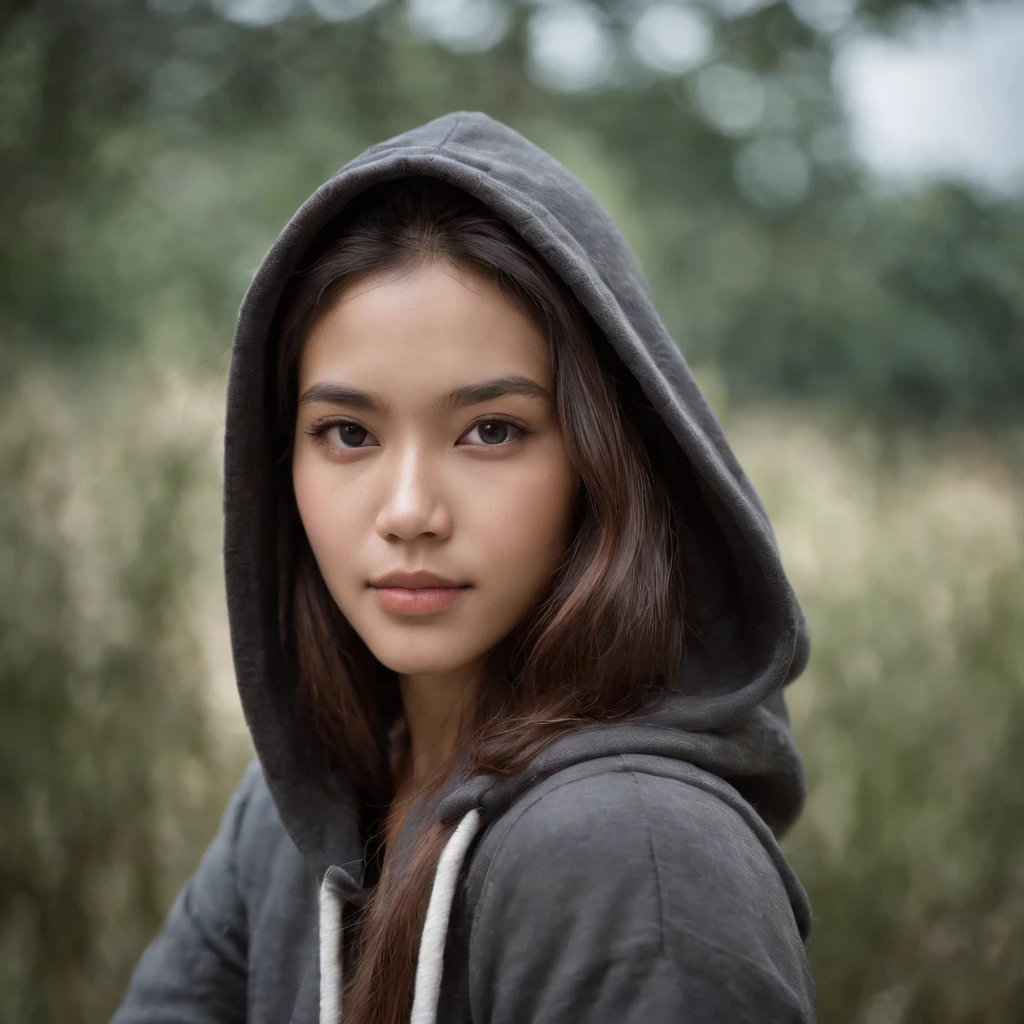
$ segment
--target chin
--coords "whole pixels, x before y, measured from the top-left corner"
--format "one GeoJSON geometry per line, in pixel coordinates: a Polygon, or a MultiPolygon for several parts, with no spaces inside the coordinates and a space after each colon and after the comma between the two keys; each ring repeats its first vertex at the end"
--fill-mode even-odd
{"type": "Polygon", "coordinates": [[[485,654],[486,648],[480,648],[477,644],[462,646],[444,631],[431,631],[436,635],[410,635],[409,631],[402,630],[393,635],[364,635],[363,638],[372,654],[387,668],[401,675],[424,674],[444,674],[457,671],[485,654]]]}

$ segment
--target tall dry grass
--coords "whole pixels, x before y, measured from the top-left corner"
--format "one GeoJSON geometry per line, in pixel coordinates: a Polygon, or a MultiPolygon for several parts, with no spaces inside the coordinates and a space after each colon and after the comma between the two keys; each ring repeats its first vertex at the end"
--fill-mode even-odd
{"type": "Polygon", "coordinates": [[[788,695],[794,727],[808,767],[809,807],[785,847],[811,895],[817,924],[812,950],[822,1020],[863,1024],[993,1024],[1024,1019],[1024,798],[1019,782],[1024,775],[1024,475],[1011,447],[971,436],[928,441],[911,435],[882,437],[831,417],[763,412],[736,417],[729,434],[770,510],[789,573],[811,619],[814,651],[808,671],[788,695]]]}
{"type": "Polygon", "coordinates": [[[0,772],[0,1021],[97,1022],[109,1016],[139,955],[210,835],[246,753],[243,745],[223,742],[206,697],[212,662],[204,613],[210,608],[208,562],[216,546],[217,474],[206,430],[174,391],[182,378],[121,366],[89,389],[49,371],[24,372],[0,410],[0,772]]]}

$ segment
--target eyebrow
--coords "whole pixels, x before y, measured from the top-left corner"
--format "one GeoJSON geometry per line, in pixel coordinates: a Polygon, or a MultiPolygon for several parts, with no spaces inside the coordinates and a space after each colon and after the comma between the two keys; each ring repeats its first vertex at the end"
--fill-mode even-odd
{"type": "MultiPolygon", "coordinates": [[[[553,401],[550,392],[532,379],[519,374],[509,374],[455,389],[440,398],[435,404],[437,411],[446,412],[507,396],[516,395],[536,398],[549,402],[553,401]]],[[[309,387],[298,400],[300,406],[316,402],[325,402],[357,408],[372,412],[389,413],[392,407],[379,395],[335,382],[320,382],[309,387]]]]}

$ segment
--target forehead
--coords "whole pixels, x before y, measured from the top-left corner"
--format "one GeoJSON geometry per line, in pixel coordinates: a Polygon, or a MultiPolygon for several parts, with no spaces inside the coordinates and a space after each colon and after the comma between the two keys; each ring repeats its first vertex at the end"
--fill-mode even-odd
{"type": "Polygon", "coordinates": [[[320,380],[337,379],[390,394],[430,397],[436,392],[479,379],[515,372],[529,376],[547,388],[551,383],[549,346],[541,328],[485,276],[446,263],[425,265],[411,271],[376,275],[351,285],[313,328],[303,348],[299,368],[299,389],[320,380]]]}

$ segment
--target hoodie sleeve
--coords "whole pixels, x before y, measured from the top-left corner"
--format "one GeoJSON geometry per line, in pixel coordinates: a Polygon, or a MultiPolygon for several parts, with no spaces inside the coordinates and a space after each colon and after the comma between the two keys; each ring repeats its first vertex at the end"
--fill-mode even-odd
{"type": "Polygon", "coordinates": [[[648,1024],[677,1021],[687,1024],[809,1024],[815,1020],[814,990],[803,943],[785,887],[767,850],[738,812],[712,794],[678,780],[637,772],[614,772],[574,780],[545,793],[526,807],[502,838],[488,868],[473,924],[470,978],[473,1019],[481,1024],[648,1024]]]}
{"type": "Polygon", "coordinates": [[[251,796],[259,778],[259,765],[255,761],[230,799],[214,839],[206,851],[197,870],[180,891],[158,935],[143,954],[135,970],[124,1000],[109,1024],[244,1024],[247,1011],[247,927],[245,907],[237,885],[236,860],[238,837],[251,796]]]}

